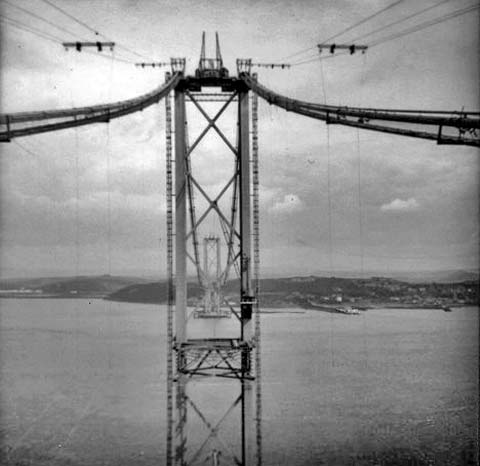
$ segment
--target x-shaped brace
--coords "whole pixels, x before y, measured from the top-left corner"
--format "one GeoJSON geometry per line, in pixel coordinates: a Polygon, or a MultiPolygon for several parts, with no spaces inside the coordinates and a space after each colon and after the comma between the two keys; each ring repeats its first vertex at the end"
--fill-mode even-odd
{"type": "Polygon", "coordinates": [[[214,437],[218,442],[229,454],[237,465],[241,466],[241,461],[237,457],[233,451],[232,453],[231,447],[224,442],[218,434],[218,430],[223,421],[226,419],[231,412],[238,404],[242,398],[241,393],[230,407],[215,425],[213,425],[207,420],[203,414],[190,398],[185,394],[186,399],[192,407],[199,417],[210,431],[208,435],[187,464],[193,464],[197,459],[203,450],[210,438],[214,437]]]}
{"type": "MultiPolygon", "coordinates": [[[[234,181],[239,172],[236,172],[217,196],[213,201],[210,198],[203,189],[193,176],[190,175],[190,179],[195,186],[205,198],[209,204],[209,206],[187,235],[186,237],[187,241],[189,237],[192,236],[194,229],[198,228],[212,209],[216,211],[221,219],[228,225],[230,224],[218,206],[218,202],[228,189],[234,181]]],[[[238,231],[234,230],[235,235],[240,239],[240,235],[238,231]]],[[[229,227],[233,229],[233,226],[229,227]]]]}
{"type": "Polygon", "coordinates": [[[209,116],[188,90],[187,94],[200,112],[205,118],[208,122],[207,126],[197,138],[188,151],[186,155],[189,156],[206,134],[213,127],[220,137],[236,156],[239,156],[237,151],[228,140],[221,130],[217,127],[216,122],[228,106],[238,94],[235,91],[217,113],[213,119],[209,116]]]}

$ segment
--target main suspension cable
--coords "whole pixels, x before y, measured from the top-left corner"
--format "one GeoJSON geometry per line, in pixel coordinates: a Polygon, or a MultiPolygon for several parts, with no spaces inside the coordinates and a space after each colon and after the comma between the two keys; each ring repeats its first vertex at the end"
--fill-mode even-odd
{"type": "Polygon", "coordinates": [[[44,39],[58,44],[62,44],[62,39],[58,37],[34,27],[27,24],[23,22],[9,17],[2,14],[0,14],[0,21],[8,25],[24,31],[29,32],[39,37],[44,39]]]}
{"type": "Polygon", "coordinates": [[[75,33],[37,14],[31,11],[19,6],[12,3],[8,0],[3,0],[3,2],[11,7],[28,15],[55,28],[60,31],[64,32],[70,35],[75,37],[76,35],[75,33]]]}
{"type": "Polygon", "coordinates": [[[379,45],[411,34],[425,29],[444,22],[457,17],[463,15],[480,8],[480,5],[476,4],[462,9],[456,10],[452,12],[436,18],[432,20],[425,21],[415,26],[379,39],[371,43],[368,47],[372,48],[379,45]]]}
{"type": "Polygon", "coordinates": [[[371,15],[346,28],[322,41],[321,44],[325,44],[325,43],[346,33],[378,16],[388,10],[396,6],[405,0],[398,0],[393,3],[383,8],[371,15]]]}
{"type": "MultiPolygon", "coordinates": [[[[49,0],[40,0],[42,1],[50,6],[77,23],[85,28],[91,32],[95,34],[95,36],[99,36],[103,37],[107,42],[112,40],[88,24],[83,21],[72,15],[49,0]]],[[[120,43],[116,42],[117,47],[121,48],[126,51],[139,57],[144,59],[148,59],[142,55],[137,52],[130,49],[120,43]]]]}
{"type": "Polygon", "coordinates": [[[303,65],[315,62],[317,62],[336,57],[348,54],[348,52],[341,52],[341,53],[322,56],[320,56],[316,55],[316,56],[309,59],[291,64],[292,67],[297,66],[303,65]]]}
{"type": "MultiPolygon", "coordinates": [[[[366,18],[365,18],[358,22],[348,27],[323,41],[322,44],[339,36],[370,20],[384,12],[392,8],[404,0],[398,0],[390,5],[380,10],[366,18]]],[[[299,51],[286,56],[279,59],[279,61],[286,60],[297,56],[315,49],[317,48],[316,44],[315,46],[308,47],[299,51]]]]}
{"type": "Polygon", "coordinates": [[[424,13],[440,6],[453,0],[443,0],[443,1],[406,16],[402,18],[369,32],[358,36],[352,39],[351,38],[351,42],[356,42],[360,40],[375,34],[391,27],[402,23],[410,19],[420,15],[424,13]]]}

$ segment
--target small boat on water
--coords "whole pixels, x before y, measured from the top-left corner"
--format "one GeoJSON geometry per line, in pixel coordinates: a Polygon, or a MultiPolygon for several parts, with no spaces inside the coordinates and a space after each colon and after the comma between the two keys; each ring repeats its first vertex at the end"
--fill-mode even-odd
{"type": "Polygon", "coordinates": [[[451,308],[447,306],[443,306],[442,308],[444,312],[452,312],[452,309],[451,308]]]}
{"type": "Polygon", "coordinates": [[[351,315],[359,315],[360,313],[358,309],[350,306],[345,306],[347,307],[339,307],[335,308],[335,311],[339,313],[351,315]]]}

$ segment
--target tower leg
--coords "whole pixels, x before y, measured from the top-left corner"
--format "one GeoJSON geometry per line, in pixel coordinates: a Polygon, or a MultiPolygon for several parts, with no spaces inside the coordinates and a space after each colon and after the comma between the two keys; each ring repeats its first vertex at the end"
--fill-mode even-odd
{"type": "Polygon", "coordinates": [[[246,304],[250,300],[252,291],[251,286],[251,214],[250,179],[249,128],[249,101],[247,92],[239,92],[238,96],[239,104],[239,146],[238,150],[240,161],[240,233],[241,271],[241,301],[245,304],[242,309],[242,340],[249,341],[252,337],[251,315],[252,307],[246,304]]]}
{"type": "Polygon", "coordinates": [[[186,385],[186,375],[182,372],[185,364],[185,357],[182,345],[186,340],[187,303],[186,250],[187,219],[186,198],[186,128],[185,93],[176,89],[175,94],[175,239],[175,332],[176,336],[175,341],[177,348],[177,377],[176,386],[177,394],[176,398],[177,420],[175,432],[176,439],[175,464],[181,466],[185,465],[186,447],[185,428],[187,416],[185,393],[186,385]]]}
{"type": "Polygon", "coordinates": [[[175,247],[176,252],[175,257],[176,285],[175,296],[175,314],[176,344],[180,345],[186,341],[187,297],[186,264],[186,211],[186,138],[185,129],[186,125],[185,92],[177,90],[175,92],[175,234],[176,236],[175,247]]]}
{"type": "MultiPolygon", "coordinates": [[[[255,297],[257,286],[255,278],[258,274],[258,203],[251,197],[258,199],[258,188],[254,188],[258,164],[253,167],[250,157],[250,116],[248,88],[239,84],[215,117],[211,119],[188,89],[188,81],[177,86],[174,99],[175,145],[175,186],[172,190],[172,160],[167,167],[167,190],[170,194],[170,212],[174,212],[175,233],[171,232],[172,245],[175,237],[175,303],[173,307],[173,285],[169,309],[175,308],[175,336],[169,330],[170,348],[176,352],[176,359],[170,358],[168,365],[171,378],[168,386],[175,388],[175,410],[171,409],[167,444],[170,452],[169,466],[189,466],[210,460],[217,461],[222,454],[220,463],[248,466],[259,465],[259,410],[258,405],[260,394],[255,385],[256,367],[260,367],[255,347],[259,333],[258,307],[255,297]],[[240,324],[235,337],[230,334],[203,337],[199,336],[197,321],[189,321],[187,309],[187,258],[198,265],[198,261],[189,255],[187,247],[194,238],[191,230],[196,228],[210,212],[219,217],[229,252],[226,267],[233,266],[238,267],[240,282],[240,308],[239,313],[231,307],[240,324]],[[234,154],[234,173],[219,195],[213,199],[205,192],[193,174],[187,155],[193,150],[209,129],[215,129],[234,154]],[[240,390],[239,396],[220,419],[215,420],[215,414],[202,413],[202,399],[196,401],[193,379],[202,380],[206,376],[225,377],[240,390]],[[238,98],[238,148],[229,142],[215,123],[225,107],[238,98]],[[209,124],[189,149],[187,134],[185,104],[188,97],[205,117],[209,124]],[[192,217],[187,225],[187,207],[192,208],[194,198],[189,191],[189,181],[208,202],[209,207],[197,222],[192,217]],[[227,416],[240,411],[241,427],[234,446],[223,438],[220,427],[230,428],[222,422],[227,416]],[[221,210],[218,201],[232,185],[232,215],[230,224],[221,210]],[[187,429],[189,422],[195,427],[200,420],[201,427],[208,432],[202,441],[200,431],[187,429]],[[238,198],[238,224],[235,215],[238,198]],[[173,195],[176,205],[171,209],[173,195]],[[239,252],[233,252],[238,244],[239,252]]],[[[220,280],[220,241],[217,236],[213,251],[217,257],[210,262],[205,250],[205,274],[220,280]]],[[[173,218],[172,214],[167,216],[172,231],[173,218]]],[[[168,328],[173,328],[173,312],[168,328]]],[[[230,393],[226,381],[221,386],[230,393]]],[[[173,270],[173,246],[170,263],[173,270]]],[[[256,109],[252,113],[252,119],[256,119],[256,109]]],[[[255,158],[255,149],[252,145],[252,154],[255,158]]]]}
{"type": "MultiPolygon", "coordinates": [[[[165,98],[166,108],[166,183],[167,215],[166,221],[167,225],[167,331],[167,441],[166,466],[172,466],[173,462],[173,376],[173,355],[174,351],[173,344],[173,242],[173,208],[172,204],[173,192],[172,167],[172,116],[171,99],[170,94],[165,98]]],[[[170,80],[170,73],[166,73],[166,81],[170,80]]]]}
{"type": "Polygon", "coordinates": [[[242,424],[241,428],[242,434],[242,464],[246,466],[254,465],[254,449],[253,435],[254,431],[253,414],[253,396],[252,383],[249,379],[251,367],[252,322],[252,306],[251,269],[252,264],[251,255],[251,207],[250,184],[250,155],[249,150],[250,144],[249,121],[249,97],[247,91],[240,91],[238,96],[239,106],[238,114],[239,126],[239,140],[238,155],[240,159],[240,223],[241,279],[241,337],[243,346],[242,355],[242,417],[242,424]]]}
{"type": "MultiPolygon", "coordinates": [[[[252,198],[253,216],[253,287],[255,299],[254,314],[255,367],[255,399],[256,449],[256,466],[262,466],[262,408],[261,385],[261,331],[259,293],[260,238],[259,199],[259,175],[258,152],[258,96],[252,92],[252,105],[251,107],[252,115],[252,178],[253,194],[252,198]]],[[[257,79],[256,73],[252,78],[257,79]]]]}

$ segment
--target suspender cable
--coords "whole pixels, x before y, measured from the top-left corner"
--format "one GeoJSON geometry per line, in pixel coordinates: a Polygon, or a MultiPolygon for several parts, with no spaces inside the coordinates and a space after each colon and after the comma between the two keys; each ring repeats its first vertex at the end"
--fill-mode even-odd
{"type": "MultiPolygon", "coordinates": [[[[106,170],[107,194],[107,233],[108,239],[107,252],[108,256],[107,259],[108,273],[110,276],[112,269],[112,236],[111,213],[111,155],[110,132],[110,124],[106,125],[107,142],[106,159],[107,159],[106,170]]],[[[110,64],[110,85],[108,91],[108,100],[112,99],[111,98],[111,93],[112,87],[114,68],[114,52],[112,52],[110,64]]]]}
{"type": "MultiPolygon", "coordinates": [[[[326,125],[327,135],[327,197],[328,219],[328,249],[329,271],[332,277],[334,273],[333,260],[333,255],[332,214],[331,187],[331,165],[330,142],[330,128],[328,124],[326,125]]],[[[321,65],[321,73],[322,89],[325,101],[326,99],[326,93],[324,75],[323,69],[323,65],[321,65]]]]}
{"type": "MultiPolygon", "coordinates": [[[[331,175],[330,171],[331,167],[330,158],[330,128],[328,124],[326,125],[327,145],[327,211],[328,215],[327,219],[328,227],[328,257],[330,281],[334,276],[333,263],[332,226],[332,215],[331,192],[331,175]]],[[[334,335],[333,328],[333,314],[331,311],[329,320],[330,325],[329,332],[330,361],[332,368],[334,365],[334,358],[333,339],[334,335]]],[[[323,97],[325,103],[327,98],[326,91],[323,64],[321,63],[320,69],[321,71],[321,78],[323,97]]]]}
{"type": "MultiPolygon", "coordinates": [[[[364,241],[363,218],[362,182],[361,163],[360,131],[357,127],[356,133],[357,139],[357,170],[358,192],[358,210],[359,232],[360,265],[360,275],[361,279],[364,279],[364,241]]],[[[365,367],[368,365],[368,346],[367,323],[367,314],[363,312],[362,330],[363,336],[363,348],[365,367]]]]}
{"type": "Polygon", "coordinates": [[[358,127],[356,131],[357,141],[357,172],[358,194],[358,211],[359,233],[359,244],[360,264],[360,268],[361,276],[363,279],[364,273],[364,251],[363,228],[363,216],[362,207],[363,209],[362,197],[361,164],[360,137],[359,131],[358,127]]]}
{"type": "MultiPolygon", "coordinates": [[[[79,140],[77,127],[74,128],[74,165],[75,187],[75,204],[74,208],[75,224],[75,230],[74,234],[75,242],[75,276],[79,277],[80,255],[80,229],[79,200],[80,196],[79,165],[79,140]]],[[[75,105],[75,101],[73,89],[74,75],[77,65],[77,60],[74,56],[74,63],[71,69],[70,93],[71,105],[74,109],[75,105]]]]}

